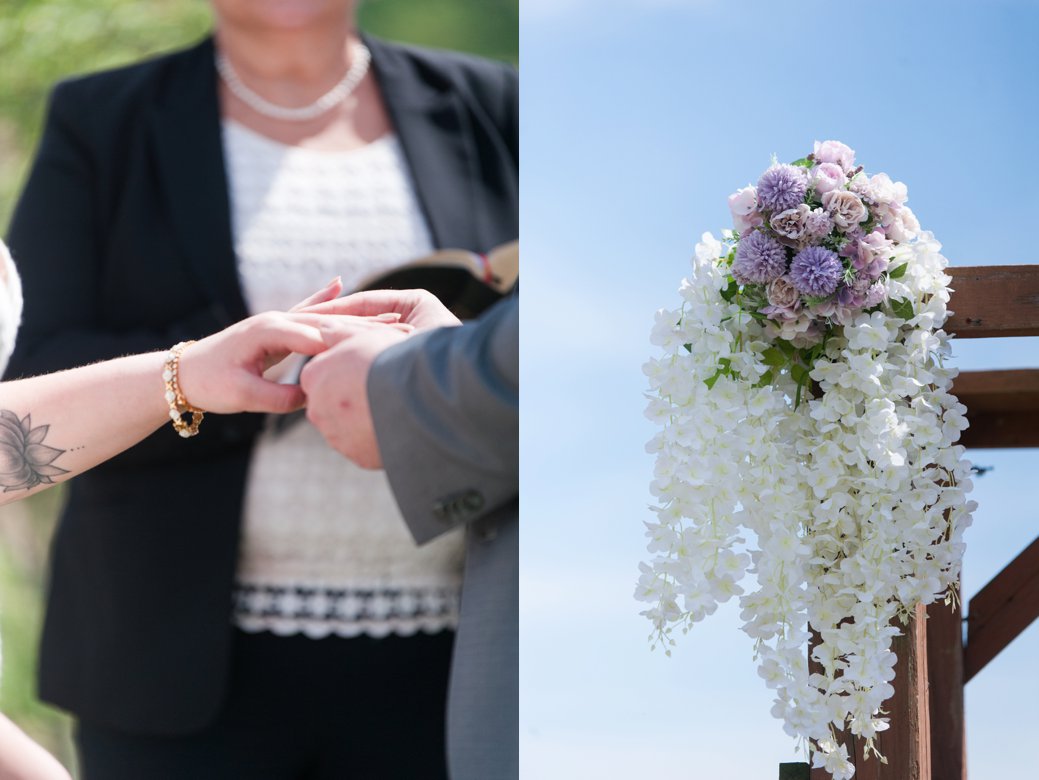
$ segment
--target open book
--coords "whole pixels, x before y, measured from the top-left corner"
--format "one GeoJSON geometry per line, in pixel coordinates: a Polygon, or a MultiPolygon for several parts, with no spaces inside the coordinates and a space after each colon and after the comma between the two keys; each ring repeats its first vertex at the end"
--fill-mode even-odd
{"type": "Polygon", "coordinates": [[[352,292],[380,289],[425,289],[437,296],[460,319],[472,319],[511,291],[517,282],[519,271],[519,246],[517,240],[495,248],[485,255],[458,249],[444,249],[406,263],[390,271],[375,274],[363,280],[352,292]]]}

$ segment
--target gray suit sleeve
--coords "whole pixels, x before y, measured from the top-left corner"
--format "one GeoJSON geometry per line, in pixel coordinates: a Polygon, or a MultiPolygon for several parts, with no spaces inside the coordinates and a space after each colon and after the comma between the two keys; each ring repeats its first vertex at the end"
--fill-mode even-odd
{"type": "Polygon", "coordinates": [[[420,544],[460,525],[476,521],[518,497],[518,346],[519,314],[518,299],[514,297],[497,304],[476,321],[458,327],[433,330],[415,336],[385,351],[372,365],[368,382],[369,401],[383,463],[400,509],[416,541],[420,544]]]}

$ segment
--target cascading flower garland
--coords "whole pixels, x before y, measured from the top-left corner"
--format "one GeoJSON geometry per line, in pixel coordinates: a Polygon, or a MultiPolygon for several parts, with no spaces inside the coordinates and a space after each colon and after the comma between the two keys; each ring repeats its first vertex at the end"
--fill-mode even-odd
{"type": "Polygon", "coordinates": [[[691,275],[680,284],[681,308],[658,311],[651,341],[664,351],[643,367],[651,385],[647,416],[661,427],[647,447],[656,457],[652,490],[656,520],[647,523],[651,561],[642,565],[635,597],[652,605],[644,613],[654,624],[653,638],[670,651],[675,626],[684,631],[738,595],[744,631],[754,639],[759,674],[776,695],[773,711],[789,734],[810,742],[816,763],[839,780],[851,778],[855,770],[839,734],[846,728],[875,753],[874,736],[889,725],[880,708],[893,692],[895,657],[890,644],[917,604],[956,599],[965,528],[971,523],[970,466],[956,442],[966,425],[965,409],[949,391],[956,371],[946,365],[950,346],[943,330],[950,292],[940,245],[906,207],[907,189],[881,173],[870,177],[854,164],[854,152],[842,143],[826,140],[802,161],[769,167],[758,183],[729,197],[736,231],[726,231],[722,242],[705,232],[695,251],[691,275]],[[811,671],[805,658],[811,630],[816,633],[811,671]],[[758,586],[745,591],[740,581],[752,573],[758,586]]]}

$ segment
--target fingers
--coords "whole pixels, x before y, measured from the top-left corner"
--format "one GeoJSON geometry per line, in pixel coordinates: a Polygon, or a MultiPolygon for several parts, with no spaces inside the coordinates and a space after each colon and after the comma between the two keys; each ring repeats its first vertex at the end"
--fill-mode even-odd
{"type": "Polygon", "coordinates": [[[361,318],[335,317],[324,317],[318,326],[324,343],[327,347],[331,347],[354,336],[370,332],[374,329],[388,328],[406,334],[410,334],[414,331],[414,327],[403,323],[381,324],[374,324],[369,320],[361,318]]]}
{"type": "Polygon", "coordinates": [[[405,314],[415,307],[415,291],[376,290],[358,293],[305,307],[308,311],[316,313],[361,316],[371,316],[389,312],[405,314]]]}
{"type": "Polygon", "coordinates": [[[337,298],[341,294],[343,287],[341,277],[338,276],[333,279],[324,287],[299,303],[292,307],[289,311],[293,312],[327,301],[337,298]]]}
{"type": "Polygon", "coordinates": [[[266,355],[292,353],[314,356],[325,350],[326,346],[316,321],[308,323],[290,319],[290,314],[277,319],[272,319],[259,323],[251,335],[254,351],[266,355]]]}
{"type": "Polygon", "coordinates": [[[341,321],[361,324],[382,326],[389,325],[398,326],[409,331],[414,327],[401,321],[401,314],[394,312],[384,312],[376,315],[366,316],[342,315],[333,315],[317,312],[313,310],[306,311],[283,313],[271,313],[280,318],[317,328],[326,323],[337,321],[341,321]]]}
{"type": "Polygon", "coordinates": [[[286,385],[274,383],[248,373],[242,373],[240,391],[242,395],[242,406],[244,411],[283,414],[291,412],[303,407],[306,399],[303,390],[297,385],[286,385]]]}

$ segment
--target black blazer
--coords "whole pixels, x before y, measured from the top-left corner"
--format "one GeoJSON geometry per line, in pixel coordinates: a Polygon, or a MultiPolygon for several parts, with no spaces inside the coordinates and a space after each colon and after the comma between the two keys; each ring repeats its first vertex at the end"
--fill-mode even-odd
{"type": "MultiPolygon", "coordinates": [[[[179,340],[204,336],[246,316],[233,250],[211,38],[193,48],[125,68],[62,83],[54,90],[37,158],[13,218],[8,242],[22,277],[27,311],[7,377],[49,372],[130,353],[165,349],[179,340]]],[[[208,416],[199,437],[184,441],[167,426],[136,447],[72,481],[54,544],[49,597],[40,658],[40,696],[96,724],[142,733],[184,733],[209,724],[223,702],[228,670],[231,599],[237,557],[242,498],[251,448],[262,421],[259,415],[208,416]]],[[[518,236],[518,81],[512,68],[459,54],[430,51],[369,39],[373,70],[405,154],[436,246],[484,251],[518,236]]]]}

